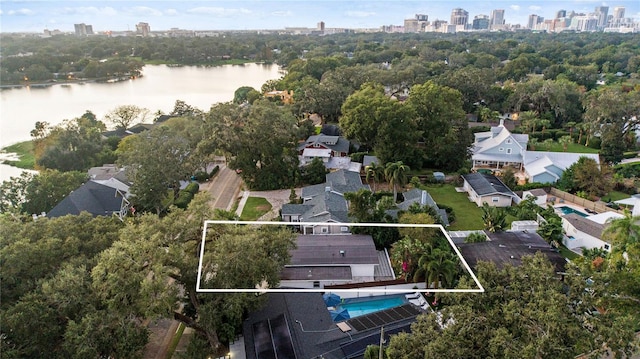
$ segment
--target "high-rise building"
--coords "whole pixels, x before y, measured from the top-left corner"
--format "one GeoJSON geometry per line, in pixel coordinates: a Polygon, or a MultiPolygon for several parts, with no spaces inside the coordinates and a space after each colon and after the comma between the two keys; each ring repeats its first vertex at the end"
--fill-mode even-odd
{"type": "Polygon", "coordinates": [[[477,30],[484,30],[489,29],[489,20],[490,22],[489,16],[480,14],[475,16],[472,23],[472,29],[477,30]]]}
{"type": "Polygon", "coordinates": [[[325,30],[325,23],[322,21],[321,21],[317,23],[317,30],[320,30],[318,31],[324,32],[325,30]]]}
{"type": "Polygon", "coordinates": [[[527,28],[533,30],[537,28],[537,25],[544,22],[544,18],[535,14],[534,14],[529,15],[529,16],[527,28]]]}
{"type": "Polygon", "coordinates": [[[495,9],[497,10],[492,10],[490,17],[490,28],[493,29],[501,29],[505,23],[504,18],[504,10],[502,9],[495,9]]]}
{"type": "Polygon", "coordinates": [[[468,12],[463,9],[459,8],[454,8],[456,9],[453,9],[451,14],[450,25],[466,25],[468,22],[468,16],[469,16],[468,12]]]}
{"type": "Polygon", "coordinates": [[[78,36],[82,36],[93,35],[93,32],[92,25],[87,25],[83,23],[79,23],[81,24],[74,24],[75,35],[78,36]]]}
{"type": "Polygon", "coordinates": [[[614,7],[613,12],[613,18],[616,19],[623,19],[625,15],[625,7],[619,6],[618,7],[614,7]]]}
{"type": "Polygon", "coordinates": [[[599,6],[595,7],[595,14],[598,18],[598,22],[597,26],[600,28],[604,28],[607,24],[608,11],[609,7],[607,6],[599,6]]]}
{"type": "Polygon", "coordinates": [[[404,19],[404,33],[413,33],[424,32],[428,24],[428,15],[424,14],[417,14],[411,19],[404,19]]]}
{"type": "Polygon", "coordinates": [[[562,9],[562,10],[557,11],[556,15],[556,19],[563,18],[567,16],[567,14],[566,10],[562,9]]]}
{"type": "Polygon", "coordinates": [[[137,34],[142,36],[145,37],[149,36],[150,30],[151,32],[149,24],[144,22],[141,22],[136,25],[136,32],[137,34]]]}

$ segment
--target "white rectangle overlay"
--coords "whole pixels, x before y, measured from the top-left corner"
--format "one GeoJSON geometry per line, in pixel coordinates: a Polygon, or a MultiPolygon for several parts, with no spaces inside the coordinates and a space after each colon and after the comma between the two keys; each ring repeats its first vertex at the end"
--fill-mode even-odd
{"type": "MultiPolygon", "coordinates": [[[[412,224],[390,223],[340,223],[318,222],[290,222],[256,221],[214,220],[205,220],[202,235],[198,268],[197,274],[196,293],[290,293],[294,292],[301,293],[356,293],[360,292],[384,294],[418,292],[427,294],[432,293],[484,293],[485,290],[443,226],[439,224],[412,224]],[[444,289],[440,288],[436,289],[432,288],[421,289],[391,288],[375,288],[365,287],[344,289],[322,288],[217,288],[201,288],[201,281],[207,231],[211,226],[223,224],[244,225],[264,225],[287,226],[337,226],[360,227],[385,227],[408,228],[438,228],[444,235],[447,239],[450,245],[460,260],[463,266],[472,278],[478,288],[474,289],[444,289]]],[[[352,283],[356,285],[359,283],[352,283]]]]}

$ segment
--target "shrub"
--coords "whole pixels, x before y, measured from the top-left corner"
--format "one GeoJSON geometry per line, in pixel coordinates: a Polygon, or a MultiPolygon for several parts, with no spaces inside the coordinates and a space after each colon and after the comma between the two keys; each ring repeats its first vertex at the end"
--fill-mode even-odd
{"type": "Polygon", "coordinates": [[[219,167],[217,164],[212,170],[210,174],[209,173],[209,178],[211,178],[215,176],[218,172],[219,171],[219,167]]]}
{"type": "Polygon", "coordinates": [[[634,158],[638,156],[638,153],[633,151],[629,151],[631,152],[624,152],[623,154],[623,158],[626,159],[634,158]]]}
{"type": "Polygon", "coordinates": [[[363,161],[364,155],[368,155],[368,153],[366,152],[357,152],[350,154],[351,161],[362,163],[363,161]]]}
{"type": "Polygon", "coordinates": [[[554,132],[554,138],[556,141],[560,139],[561,137],[566,136],[570,136],[570,133],[567,131],[558,130],[554,132]]]}
{"type": "Polygon", "coordinates": [[[199,192],[199,184],[196,182],[192,182],[188,184],[183,191],[186,191],[194,195],[199,192]]]}
{"type": "Polygon", "coordinates": [[[174,201],[174,205],[175,205],[180,208],[185,209],[186,209],[188,205],[191,201],[193,198],[193,194],[190,192],[185,190],[181,190],[179,194],[179,198],[174,201]]]}
{"type": "Polygon", "coordinates": [[[601,147],[601,139],[598,137],[591,137],[590,141],[589,142],[589,148],[598,149],[602,148],[601,147]]]}
{"type": "Polygon", "coordinates": [[[448,219],[450,224],[454,222],[456,218],[455,213],[452,207],[448,206],[449,205],[441,204],[437,203],[437,205],[440,209],[444,209],[447,214],[448,219]]]}

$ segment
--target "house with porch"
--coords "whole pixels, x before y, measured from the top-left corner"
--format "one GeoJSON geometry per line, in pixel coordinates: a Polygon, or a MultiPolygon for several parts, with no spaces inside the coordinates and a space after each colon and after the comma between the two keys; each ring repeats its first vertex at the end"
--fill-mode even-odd
{"type": "Polygon", "coordinates": [[[600,163],[599,154],[538,151],[527,151],[528,135],[524,134],[514,134],[505,128],[502,119],[499,126],[492,127],[490,131],[476,133],[472,151],[473,169],[477,171],[489,170],[498,171],[505,167],[510,167],[517,171],[517,175],[522,181],[542,183],[556,183],[561,177],[563,172],[570,166],[578,161],[580,157],[589,157],[600,163]]]}
{"type": "Polygon", "coordinates": [[[281,217],[284,222],[311,222],[318,223],[318,225],[309,225],[301,226],[300,231],[305,234],[347,234],[351,232],[347,226],[333,226],[321,225],[324,223],[346,223],[350,222],[348,216],[348,204],[343,194],[350,192],[356,192],[361,189],[370,190],[369,185],[363,184],[359,173],[346,170],[339,170],[327,174],[325,183],[304,187],[301,192],[302,204],[283,204],[281,211],[281,217]]]}
{"type": "Polygon", "coordinates": [[[524,134],[512,134],[509,130],[504,127],[504,122],[502,119],[499,126],[492,127],[490,131],[476,133],[474,143],[472,147],[472,160],[474,169],[482,168],[498,170],[505,166],[509,166],[521,171],[523,164],[528,141],[528,135],[524,134]]]}
{"type": "Polygon", "coordinates": [[[350,143],[347,139],[339,136],[331,136],[320,133],[322,134],[310,136],[305,142],[300,144],[297,149],[299,158],[300,165],[303,166],[311,162],[315,158],[321,158],[326,167],[330,163],[333,158],[348,158],[350,143]]]}

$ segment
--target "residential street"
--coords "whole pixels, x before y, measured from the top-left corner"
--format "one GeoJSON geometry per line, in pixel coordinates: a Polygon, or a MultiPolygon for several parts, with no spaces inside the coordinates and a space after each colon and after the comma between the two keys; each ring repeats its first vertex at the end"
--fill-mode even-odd
{"type": "Polygon", "coordinates": [[[238,197],[242,181],[240,177],[234,170],[230,169],[224,164],[220,164],[220,169],[216,176],[209,182],[200,185],[200,190],[210,192],[211,198],[210,205],[214,208],[226,210],[231,210],[235,200],[238,197]]]}

